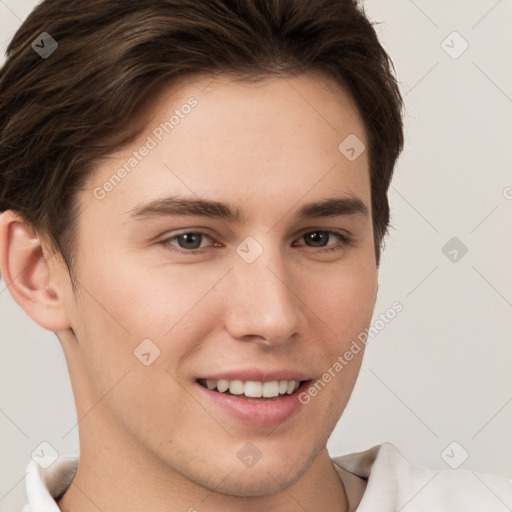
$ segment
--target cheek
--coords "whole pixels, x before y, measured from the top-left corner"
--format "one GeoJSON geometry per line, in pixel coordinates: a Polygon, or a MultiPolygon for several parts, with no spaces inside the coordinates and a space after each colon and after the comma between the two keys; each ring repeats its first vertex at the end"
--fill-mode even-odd
{"type": "Polygon", "coordinates": [[[376,268],[366,264],[362,259],[354,264],[340,263],[340,267],[329,269],[324,276],[312,276],[305,286],[301,295],[306,299],[306,303],[318,316],[317,321],[325,326],[330,332],[335,334],[337,338],[331,335],[327,339],[331,340],[332,347],[340,350],[368,326],[371,321],[377,293],[377,275],[376,268]]]}
{"type": "Polygon", "coordinates": [[[103,254],[96,252],[81,265],[79,279],[80,289],[76,304],[74,328],[92,376],[102,389],[107,388],[121,371],[142,364],[136,358],[139,345],[158,355],[151,367],[173,368],[179,360],[195,350],[213,324],[209,319],[219,317],[219,301],[213,305],[208,294],[226,272],[225,268],[213,268],[186,266],[155,265],[135,259],[116,257],[113,250],[103,254]]]}
{"type": "Polygon", "coordinates": [[[377,292],[377,269],[361,260],[357,263],[346,267],[337,272],[330,271],[326,284],[321,287],[311,279],[304,289],[303,296],[308,298],[307,304],[315,314],[310,321],[311,327],[319,337],[314,340],[321,345],[321,349],[310,353],[311,359],[315,361],[315,365],[320,371],[312,385],[302,394],[302,399],[311,416],[316,418],[326,436],[333,430],[349,399],[358,376],[362,361],[365,345],[358,340],[358,336],[367,329],[371,321],[377,292]]]}
{"type": "Polygon", "coordinates": [[[116,337],[131,336],[134,341],[139,338],[153,337],[162,337],[200,298],[208,288],[210,280],[204,275],[200,276],[185,267],[177,266],[173,267],[155,263],[149,258],[142,258],[135,256],[129,252],[111,248],[106,252],[96,251],[81,265],[80,282],[84,284],[82,296],[83,307],[89,311],[88,318],[96,319],[92,327],[97,331],[116,332],[116,337]]]}

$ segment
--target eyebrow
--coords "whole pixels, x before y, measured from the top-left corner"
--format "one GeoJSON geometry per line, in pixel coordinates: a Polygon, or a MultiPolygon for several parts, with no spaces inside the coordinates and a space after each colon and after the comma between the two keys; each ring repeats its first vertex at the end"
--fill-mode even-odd
{"type": "MultiPolygon", "coordinates": [[[[233,223],[242,223],[248,221],[239,207],[225,202],[189,197],[172,196],[165,198],[159,199],[138,206],[128,212],[130,217],[136,220],[156,216],[174,216],[178,215],[191,216],[201,216],[223,220],[233,223]]],[[[296,217],[300,220],[316,217],[326,217],[358,215],[364,217],[368,217],[368,208],[362,200],[354,196],[326,198],[322,200],[305,204],[298,211],[296,217]]]]}

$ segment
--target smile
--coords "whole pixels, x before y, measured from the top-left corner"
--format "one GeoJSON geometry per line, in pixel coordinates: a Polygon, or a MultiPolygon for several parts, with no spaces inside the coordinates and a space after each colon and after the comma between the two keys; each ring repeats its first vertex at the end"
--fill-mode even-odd
{"type": "Polygon", "coordinates": [[[199,384],[206,387],[210,390],[233,395],[242,395],[249,398],[273,398],[282,395],[290,395],[298,389],[301,383],[300,381],[292,380],[278,380],[266,382],[254,381],[230,380],[218,379],[220,380],[206,379],[198,379],[199,384]]]}
{"type": "Polygon", "coordinates": [[[200,393],[220,414],[225,415],[235,421],[253,427],[272,427],[283,423],[303,410],[303,404],[298,398],[301,391],[307,388],[311,384],[311,379],[303,380],[291,380],[283,379],[266,381],[233,379],[200,378],[196,380],[197,389],[200,393]]]}

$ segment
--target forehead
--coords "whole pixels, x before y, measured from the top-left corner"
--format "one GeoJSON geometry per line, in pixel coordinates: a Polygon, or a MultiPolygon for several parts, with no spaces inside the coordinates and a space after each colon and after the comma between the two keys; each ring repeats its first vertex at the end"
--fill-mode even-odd
{"type": "Polygon", "coordinates": [[[184,78],[161,90],[152,99],[143,113],[147,121],[146,127],[136,141],[105,159],[91,176],[83,200],[92,202],[95,207],[122,215],[125,221],[134,207],[156,198],[171,195],[201,196],[232,203],[241,203],[242,209],[252,207],[272,213],[270,206],[285,201],[299,203],[302,198],[312,199],[327,192],[356,196],[369,205],[370,190],[367,152],[363,151],[356,160],[351,160],[339,149],[343,141],[357,139],[363,147],[368,145],[364,125],[348,93],[332,79],[318,72],[294,77],[268,78],[255,82],[236,80],[227,76],[184,78]],[[101,200],[94,200],[94,191],[99,188],[106,193],[101,200]]]}

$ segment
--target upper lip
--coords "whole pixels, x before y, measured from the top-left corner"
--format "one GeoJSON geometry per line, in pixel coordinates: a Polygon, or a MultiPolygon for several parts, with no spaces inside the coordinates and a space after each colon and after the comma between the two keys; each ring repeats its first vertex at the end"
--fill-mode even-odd
{"type": "Polygon", "coordinates": [[[249,381],[265,382],[289,380],[302,381],[311,380],[311,375],[292,369],[279,369],[273,370],[253,368],[252,369],[223,371],[218,373],[201,376],[200,379],[217,380],[226,380],[230,381],[234,380],[249,381]]]}

